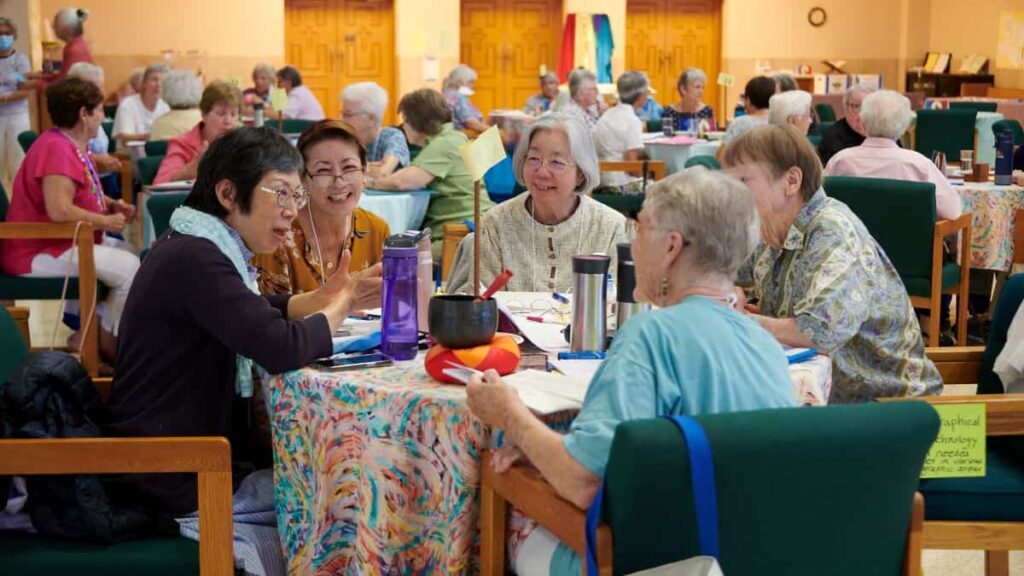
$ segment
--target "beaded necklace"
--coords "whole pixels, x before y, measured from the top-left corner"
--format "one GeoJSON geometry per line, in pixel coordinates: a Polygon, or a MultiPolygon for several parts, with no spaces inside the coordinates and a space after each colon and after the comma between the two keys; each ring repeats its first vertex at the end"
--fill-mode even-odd
{"type": "Polygon", "coordinates": [[[98,173],[89,153],[82,151],[74,140],[67,134],[56,127],[51,129],[63,136],[72,144],[77,155],[82,164],[84,175],[86,180],[91,183],[92,191],[100,209],[104,210],[105,206],[102,187],[98,173]]]}

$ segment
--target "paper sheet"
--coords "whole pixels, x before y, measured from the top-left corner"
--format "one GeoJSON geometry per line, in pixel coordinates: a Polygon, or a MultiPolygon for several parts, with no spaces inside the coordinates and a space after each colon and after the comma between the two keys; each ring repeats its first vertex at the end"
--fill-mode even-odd
{"type": "Polygon", "coordinates": [[[499,130],[496,126],[492,127],[482,133],[475,139],[463,145],[460,149],[460,153],[473,181],[482,180],[487,171],[506,157],[505,151],[501,141],[499,130]]]}
{"type": "Polygon", "coordinates": [[[562,332],[571,316],[571,304],[560,303],[553,299],[551,293],[515,292],[500,291],[494,296],[498,303],[499,310],[509,317],[523,336],[543,351],[553,353],[569,350],[569,344],[565,339],[562,332]],[[541,317],[545,322],[534,322],[527,317],[541,317]]]}
{"type": "Polygon", "coordinates": [[[597,370],[603,362],[603,360],[555,360],[551,362],[556,369],[565,375],[581,381],[590,382],[597,370]]]}
{"type": "Polygon", "coordinates": [[[283,111],[288,108],[289,102],[286,90],[282,88],[272,88],[269,93],[271,105],[277,111],[283,111]]]}
{"type": "Polygon", "coordinates": [[[520,397],[526,406],[536,413],[547,414],[567,410],[577,410],[581,408],[589,384],[579,379],[553,373],[549,373],[536,370],[525,370],[503,377],[505,382],[516,389],[520,397]]]}

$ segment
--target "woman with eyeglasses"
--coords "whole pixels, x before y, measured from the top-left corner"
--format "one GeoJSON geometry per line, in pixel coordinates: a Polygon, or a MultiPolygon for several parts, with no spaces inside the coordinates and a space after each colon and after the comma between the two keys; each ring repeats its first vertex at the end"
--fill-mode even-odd
{"type": "MultiPolygon", "coordinates": [[[[286,139],[269,128],[241,128],[227,132],[212,142],[199,163],[196,183],[184,204],[172,214],[169,232],[156,241],[137,274],[126,303],[113,388],[100,423],[108,436],[225,436],[231,440],[233,457],[242,461],[248,441],[254,364],[273,374],[295,369],[332,354],[332,335],[352,310],[380,305],[381,266],[350,275],[348,271],[349,251],[339,257],[339,270],[315,291],[297,295],[259,295],[256,271],[249,263],[254,253],[273,253],[285,242],[294,220],[308,200],[300,175],[303,168],[302,156],[286,139]]],[[[170,516],[188,514],[197,509],[196,475],[171,474],[154,476],[136,475],[117,480],[116,492],[125,505],[170,516]]]]}
{"type": "Polygon", "coordinates": [[[363,191],[366,166],[366,152],[352,127],[344,122],[329,119],[320,121],[306,129],[296,145],[304,160],[303,185],[309,192],[309,202],[300,209],[283,243],[272,253],[258,255],[252,260],[258,271],[260,292],[266,294],[298,294],[318,290],[339,267],[343,253],[347,248],[352,255],[347,268],[352,272],[364,270],[383,260],[383,242],[390,232],[387,222],[378,216],[357,206],[363,191]]]}
{"type": "MultiPolygon", "coordinates": [[[[602,253],[612,257],[612,270],[616,264],[616,243],[626,242],[625,216],[587,196],[601,178],[591,132],[578,117],[560,113],[549,113],[542,116],[525,131],[513,155],[513,166],[517,179],[529,190],[493,208],[483,220],[481,243],[481,281],[487,284],[507,268],[515,274],[505,289],[512,291],[548,292],[570,290],[572,281],[571,258],[576,255],[602,253]]],[[[447,283],[449,292],[472,292],[472,242],[462,241],[447,283]]]]}

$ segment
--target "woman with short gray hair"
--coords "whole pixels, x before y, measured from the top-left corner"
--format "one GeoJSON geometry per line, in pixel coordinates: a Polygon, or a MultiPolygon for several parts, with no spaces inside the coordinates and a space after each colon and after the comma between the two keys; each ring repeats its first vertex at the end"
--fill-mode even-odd
{"type": "Polygon", "coordinates": [[[676,123],[676,129],[686,130],[691,128],[691,121],[707,120],[710,129],[716,129],[713,107],[703,102],[707,80],[707,76],[704,71],[698,68],[686,68],[680,75],[677,81],[677,90],[680,96],[680,100],[664,108],[662,115],[663,124],[668,119],[674,119],[676,123]]]}
{"type": "Polygon", "coordinates": [[[266,105],[270,103],[270,91],[274,87],[276,76],[276,71],[274,67],[266,63],[260,63],[254,66],[252,73],[253,86],[244,90],[242,94],[246,105],[251,108],[254,103],[261,101],[266,105]]]}
{"type": "MultiPolygon", "coordinates": [[[[117,140],[118,152],[131,153],[127,146],[129,142],[148,140],[154,121],[159,117],[169,112],[170,108],[162,98],[163,79],[169,68],[164,63],[150,64],[144,71],[142,84],[138,93],[121,100],[117,110],[111,135],[117,140]]],[[[140,149],[136,148],[133,154],[144,155],[140,149]]]]}
{"type": "MultiPolygon", "coordinates": [[[[625,242],[625,217],[587,195],[599,182],[598,163],[589,129],[575,117],[557,113],[547,113],[525,130],[513,156],[513,166],[517,179],[528,191],[491,209],[481,224],[481,280],[487,284],[505,269],[513,270],[514,275],[505,289],[513,291],[568,291],[572,285],[571,257],[582,254],[603,253],[611,256],[614,264],[617,242],[625,242]]],[[[448,283],[448,292],[472,292],[472,242],[464,241],[460,246],[448,283]]]]}
{"type": "Polygon", "coordinates": [[[369,176],[376,178],[386,176],[410,164],[410,154],[407,140],[401,130],[391,127],[382,128],[382,121],[388,104],[388,93],[384,88],[374,82],[361,82],[347,86],[343,91],[341,97],[342,110],[341,119],[351,126],[360,141],[366,147],[367,172],[369,176]]]}
{"type": "Polygon", "coordinates": [[[807,134],[812,121],[811,108],[812,97],[809,93],[797,90],[774,94],[769,101],[768,123],[772,125],[792,125],[805,135],[807,134]]]}
{"type": "MultiPolygon", "coordinates": [[[[646,73],[639,71],[628,71],[620,76],[617,82],[619,103],[607,111],[599,120],[594,130],[594,137],[597,155],[601,161],[634,161],[643,159],[643,123],[636,113],[647,102],[649,91],[649,81],[646,73]]],[[[621,171],[601,173],[601,186],[614,188],[617,192],[637,194],[642,192],[643,178],[633,176],[621,171]]]]}
{"type": "MultiPolygon", "coordinates": [[[[740,310],[733,286],[738,269],[758,242],[758,218],[752,194],[738,181],[722,173],[695,167],[672,175],[649,189],[632,251],[636,274],[635,299],[660,307],[633,317],[619,328],[607,357],[592,379],[581,409],[566,435],[553,431],[528,410],[515,391],[493,371],[472,378],[466,388],[468,407],[479,420],[493,429],[502,429],[508,442],[493,454],[492,464],[499,475],[520,459],[529,460],[562,498],[585,510],[591,505],[607,466],[615,431],[620,422],[676,415],[695,415],[790,407],[797,405],[784,351],[771,335],[740,310]]],[[[580,575],[581,558],[544,527],[525,526],[515,516],[509,524],[515,532],[508,555],[516,574],[580,575]]]]}
{"type": "Polygon", "coordinates": [[[163,99],[170,108],[169,112],[154,120],[150,133],[149,140],[169,140],[190,130],[201,120],[201,113],[199,107],[203,89],[200,79],[191,70],[173,70],[167,73],[163,81],[163,99]]]}
{"type": "Polygon", "coordinates": [[[490,127],[485,123],[481,112],[467,97],[474,95],[473,86],[478,76],[474,69],[464,64],[460,64],[451,70],[444,82],[443,94],[451,109],[455,130],[469,129],[479,133],[484,131],[490,127]]]}
{"type": "Polygon", "coordinates": [[[591,129],[595,127],[600,117],[606,110],[607,106],[599,94],[596,77],[593,72],[583,68],[577,68],[570,73],[568,82],[569,90],[569,101],[558,108],[558,112],[578,117],[591,129]]]}

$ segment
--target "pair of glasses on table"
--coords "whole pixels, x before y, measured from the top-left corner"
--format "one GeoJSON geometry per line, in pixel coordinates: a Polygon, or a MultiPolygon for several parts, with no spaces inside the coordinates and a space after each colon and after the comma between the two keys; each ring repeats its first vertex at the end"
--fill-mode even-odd
{"type": "Polygon", "coordinates": [[[508,311],[513,314],[530,318],[539,318],[551,322],[564,324],[571,321],[572,311],[570,305],[558,302],[553,299],[537,299],[529,301],[511,300],[507,303],[508,311]]]}
{"type": "Polygon", "coordinates": [[[305,207],[309,200],[309,193],[305,189],[300,187],[293,190],[287,188],[275,189],[264,187],[258,188],[265,193],[276,195],[277,205],[282,208],[286,207],[290,199],[294,203],[296,208],[300,210],[305,207]]]}

